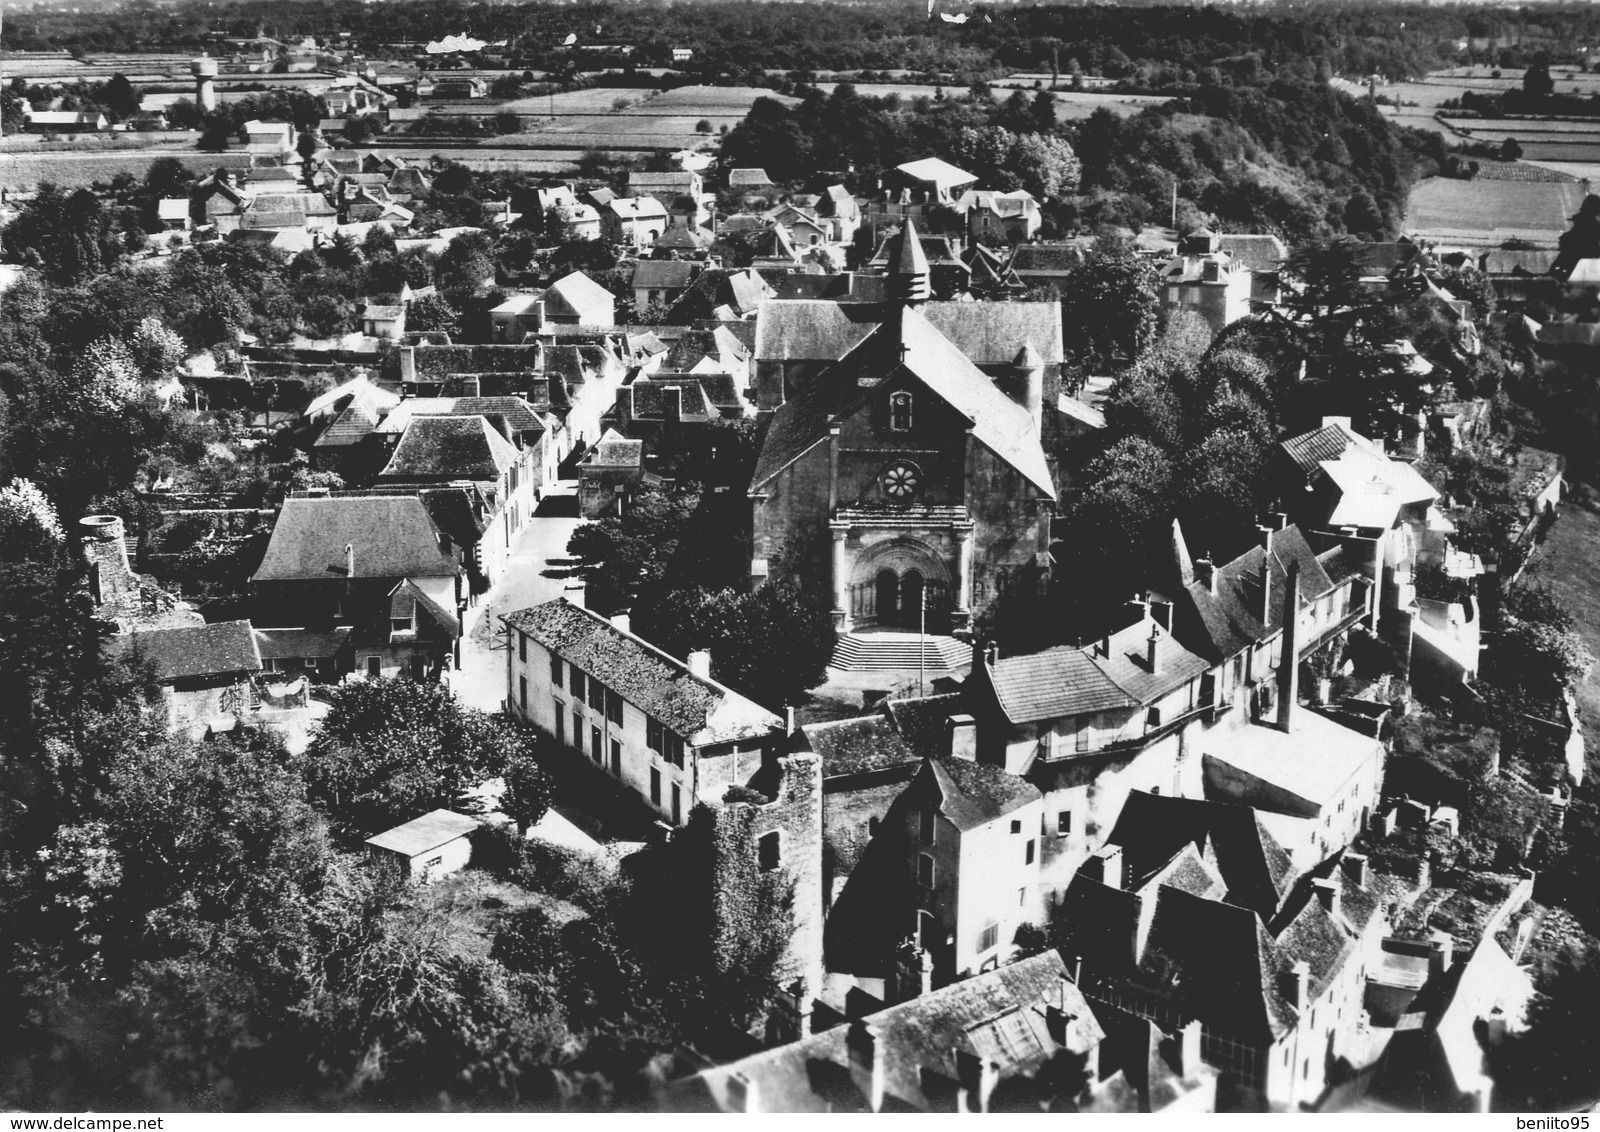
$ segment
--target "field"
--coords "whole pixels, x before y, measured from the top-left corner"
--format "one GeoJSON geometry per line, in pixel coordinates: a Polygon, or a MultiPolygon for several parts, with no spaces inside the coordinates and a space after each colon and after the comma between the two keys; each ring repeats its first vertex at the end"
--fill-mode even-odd
{"type": "Polygon", "coordinates": [[[1568,218],[1580,207],[1586,188],[1577,182],[1482,179],[1469,181],[1432,177],[1415,186],[1408,200],[1406,232],[1452,245],[1496,246],[1512,236],[1551,246],[1568,226],[1568,218]]]}
{"type": "MultiPolygon", "coordinates": [[[[1058,118],[1062,120],[1077,120],[1089,117],[1096,109],[1105,108],[1123,116],[1131,116],[1152,105],[1157,105],[1171,100],[1157,96],[1115,94],[1081,91],[1058,91],[1054,92],[1058,118]]],[[[904,99],[923,97],[932,98],[941,88],[948,97],[966,97],[966,91],[958,86],[939,87],[927,84],[903,84],[872,83],[855,85],[862,96],[885,97],[893,92],[904,99]]],[[[991,87],[991,96],[999,102],[1008,99],[1019,89],[1031,96],[1034,92],[1032,86],[1010,87],[991,87]]],[[[831,93],[838,83],[819,83],[817,88],[831,93]]]]}
{"type": "Polygon", "coordinates": [[[39,183],[52,182],[61,187],[72,189],[88,186],[97,181],[109,181],[118,173],[126,171],[142,181],[153,162],[162,157],[177,157],[193,174],[203,175],[221,166],[248,168],[249,158],[244,153],[224,154],[200,153],[191,146],[183,149],[76,152],[60,152],[45,154],[0,154],[0,188],[10,191],[32,191],[39,183]]]}

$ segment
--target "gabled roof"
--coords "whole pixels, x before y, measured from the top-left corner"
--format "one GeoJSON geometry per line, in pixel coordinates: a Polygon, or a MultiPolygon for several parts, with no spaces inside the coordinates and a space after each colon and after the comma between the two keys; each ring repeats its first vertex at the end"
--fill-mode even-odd
{"type": "MultiPolygon", "coordinates": [[[[930,301],[919,308],[920,314],[977,366],[1009,365],[1024,342],[1031,342],[1048,365],[1060,363],[1063,357],[1060,305],[1053,302],[959,302],[930,301]]],[[[774,361],[832,361],[842,358],[883,320],[887,310],[886,304],[796,299],[763,302],[757,317],[756,359],[774,361]]]]}
{"type": "Polygon", "coordinates": [[[643,442],[639,440],[628,440],[614,429],[608,428],[581,462],[584,466],[636,467],[642,464],[643,442]]]}
{"type": "MultiPolygon", "coordinates": [[[[1296,525],[1272,533],[1273,550],[1269,555],[1259,544],[1228,563],[1215,567],[1215,593],[1192,575],[1181,578],[1180,610],[1175,625],[1188,646],[1215,663],[1270,638],[1282,628],[1282,597],[1290,561],[1300,565],[1298,589],[1302,606],[1334,590],[1334,583],[1296,525]],[[1261,578],[1264,561],[1270,575],[1271,595],[1263,621],[1261,578]]],[[[1174,530],[1181,545],[1183,535],[1175,519],[1174,530]]]]}
{"type": "Polygon", "coordinates": [[[989,679],[1001,708],[1010,723],[1021,723],[1068,717],[1135,706],[1136,702],[1107,675],[1083,649],[1063,646],[1037,653],[1001,658],[989,669],[989,679]]]}
{"type": "Polygon", "coordinates": [[[414,857],[438,848],[472,832],[481,824],[477,819],[444,809],[437,809],[409,822],[367,839],[367,845],[414,857]]]}
{"type": "Polygon", "coordinates": [[[946,749],[945,727],[949,716],[963,711],[959,694],[885,701],[875,714],[848,719],[808,724],[799,728],[807,749],[819,755],[824,779],[912,768],[925,758],[936,756],[946,749]]]}
{"type": "Polygon", "coordinates": [[[702,269],[700,264],[679,260],[641,260],[635,266],[630,285],[636,289],[665,289],[672,290],[686,288],[694,281],[702,269]]]}
{"type": "MultiPolygon", "coordinates": [[[[1070,982],[1062,958],[1053,950],[969,978],[866,1016],[876,1031],[878,1056],[883,1057],[885,1107],[932,1110],[937,1102],[923,1091],[958,1081],[957,1050],[973,1052],[995,1064],[1002,1082],[1033,1074],[1060,1049],[1081,1056],[1097,1047],[1106,1035],[1078,988],[1070,982]],[[1053,1030],[1047,1019],[1053,1007],[1066,1019],[1064,1029],[1053,1030]]],[[[866,1100],[850,1079],[849,1025],[840,1025],[721,1066],[709,1068],[673,1091],[682,1105],[706,1104],[727,1111],[737,1110],[730,1081],[736,1074],[754,1086],[762,1112],[863,1111],[866,1100]]]]}
{"type": "Polygon", "coordinates": [[[415,416],[407,426],[395,451],[380,474],[380,478],[414,477],[481,480],[494,480],[521,459],[517,449],[496,432],[482,416],[452,416],[415,416]]]}
{"type": "Polygon", "coordinates": [[[1221,234],[1216,237],[1220,250],[1227,253],[1243,268],[1254,273],[1270,273],[1280,269],[1288,256],[1287,248],[1279,237],[1269,234],[1221,234]]]}
{"type": "Polygon", "coordinates": [[[386,411],[392,408],[400,402],[400,397],[396,394],[380,388],[363,375],[341,384],[315,397],[301,412],[302,417],[309,418],[333,409],[341,399],[359,394],[368,399],[376,407],[386,411]]]}
{"type": "Polygon", "coordinates": [[[667,215],[665,207],[653,197],[640,197],[638,198],[615,198],[606,203],[604,207],[621,220],[630,221],[645,219],[665,219],[667,215]]]}
{"type": "Polygon", "coordinates": [[[1327,522],[1334,526],[1350,525],[1385,529],[1392,526],[1401,507],[1430,502],[1438,497],[1438,491],[1409,464],[1390,457],[1341,422],[1334,422],[1283,441],[1280,447],[1312,482],[1331,481],[1338,496],[1327,522]]]}
{"type": "MultiPolygon", "coordinates": [[[[772,420],[750,487],[755,492],[826,435],[832,421],[855,409],[873,389],[862,390],[854,378],[858,371],[886,378],[905,371],[971,422],[974,439],[1019,472],[1043,495],[1054,500],[1056,494],[1035,426],[1026,409],[1010,399],[915,308],[903,310],[898,331],[887,324],[870,333],[834,367],[806,384],[797,396],[781,407],[772,420]]],[[[763,311],[785,304],[764,304],[763,311]]]]}
{"type": "Polygon", "coordinates": [[[334,657],[349,645],[352,629],[349,625],[323,630],[296,628],[280,628],[258,629],[254,631],[258,653],[264,660],[289,658],[317,659],[334,657]]]}
{"type": "Polygon", "coordinates": [[[762,738],[783,725],[777,716],[716,681],[693,676],[686,665],[630,633],[618,629],[607,620],[562,598],[507,615],[502,619],[510,629],[527,633],[532,639],[620,694],[623,698],[697,746],[762,738]]]}
{"type": "Polygon", "coordinates": [[[263,667],[250,620],[237,620],[224,622],[134,632],[109,639],[107,645],[111,652],[126,656],[138,656],[150,664],[159,682],[168,683],[184,679],[259,672],[263,667]]]}
{"type": "Polygon", "coordinates": [[[1383,757],[1379,741],[1311,711],[1299,708],[1291,713],[1290,731],[1286,733],[1264,725],[1245,726],[1219,741],[1203,741],[1206,752],[1202,763],[1224,763],[1234,771],[1213,783],[1213,774],[1206,772],[1208,797],[1246,802],[1266,810],[1285,812],[1282,806],[1269,801],[1269,795],[1299,799],[1289,807],[1303,812],[1290,816],[1307,816],[1306,811],[1325,812],[1348,795],[1351,782],[1368,764],[1383,757]],[[1240,785],[1240,774],[1257,781],[1270,790],[1253,791],[1240,785]]]}
{"type": "Polygon", "coordinates": [[[183,220],[188,218],[190,214],[190,201],[186,198],[163,198],[158,203],[158,217],[162,220],[183,220]]]}
{"type": "Polygon", "coordinates": [[[1040,791],[1025,779],[1009,773],[999,767],[959,758],[928,758],[918,773],[919,778],[926,777],[938,792],[940,811],[963,832],[978,828],[1042,798],[1040,791]]]}
{"type": "Polygon", "coordinates": [[[605,324],[613,321],[615,298],[610,292],[583,273],[574,271],[551,284],[546,293],[547,304],[552,298],[565,306],[568,312],[579,317],[581,322],[587,324],[605,324]]]}
{"type": "Polygon", "coordinates": [[[388,616],[392,620],[409,620],[420,614],[419,620],[431,620],[435,626],[452,638],[460,636],[460,625],[457,617],[434,600],[410,578],[401,581],[390,591],[388,616]]]}
{"type": "Polygon", "coordinates": [[[272,533],[263,561],[252,580],[256,582],[299,581],[336,581],[346,579],[348,557],[354,557],[355,578],[454,577],[462,571],[459,565],[439,547],[439,534],[420,499],[414,496],[346,496],[319,498],[289,498],[285,502],[272,533]]]}
{"type": "Polygon", "coordinates": [[[728,182],[730,186],[744,186],[761,187],[774,185],[764,169],[754,168],[734,168],[729,171],[728,182]]]}

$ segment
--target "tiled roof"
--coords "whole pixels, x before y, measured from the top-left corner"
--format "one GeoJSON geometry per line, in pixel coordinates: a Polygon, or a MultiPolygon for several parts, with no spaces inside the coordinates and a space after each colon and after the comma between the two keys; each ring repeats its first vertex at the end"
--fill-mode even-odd
{"type": "Polygon", "coordinates": [[[802,730],[810,750],[819,755],[824,779],[886,770],[916,764],[920,756],[904,742],[893,720],[884,714],[849,719],[805,725],[802,730]]]}
{"type": "Polygon", "coordinates": [[[113,653],[138,656],[150,664],[160,682],[167,683],[184,679],[261,671],[263,667],[250,620],[236,620],[224,622],[135,632],[108,639],[108,647],[113,653]]]}
{"type": "Polygon", "coordinates": [[[1042,797],[1039,789],[1027,781],[998,767],[958,758],[931,758],[925,761],[923,773],[931,776],[941,798],[941,812],[962,831],[978,828],[1042,797]]]}
{"type": "Polygon", "coordinates": [[[583,460],[581,464],[593,466],[639,466],[642,462],[643,442],[639,440],[629,440],[613,429],[607,429],[583,460]]]}
{"type": "Polygon", "coordinates": [[[483,493],[476,484],[423,489],[418,493],[436,527],[458,544],[468,546],[476,544],[481,537],[489,517],[489,511],[483,493]]]}
{"type": "Polygon", "coordinates": [[[1268,273],[1279,270],[1287,258],[1287,248],[1277,236],[1269,234],[1222,234],[1217,237],[1220,250],[1226,252],[1240,265],[1251,272],[1268,273]]]}
{"type": "Polygon", "coordinates": [[[416,348],[414,356],[418,377],[433,379],[459,374],[504,373],[533,373],[538,371],[541,348],[536,344],[512,345],[430,345],[416,348]]]}
{"type": "Polygon", "coordinates": [[[701,265],[687,261],[675,260],[641,260],[635,266],[630,285],[636,289],[676,289],[688,287],[700,273],[701,265]]]}
{"type": "Polygon", "coordinates": [[[714,680],[703,680],[690,674],[687,666],[629,633],[617,629],[606,620],[562,598],[510,614],[502,618],[510,628],[524,633],[615,691],[628,701],[695,745],[761,738],[783,724],[777,716],[714,680]]]}
{"type": "MultiPolygon", "coordinates": [[[[1049,951],[933,991],[867,1016],[865,1020],[877,1030],[877,1055],[883,1058],[885,1109],[931,1110],[938,1102],[923,1092],[937,1081],[948,1085],[959,1080],[957,1050],[973,1051],[997,1064],[1001,1081],[1032,1075],[1063,1048],[1075,1056],[1090,1053],[1106,1035],[1079,990],[1068,980],[1066,967],[1057,952],[1049,951]],[[1047,1020],[1050,1007],[1058,1008],[1067,1019],[1064,1030],[1053,1031],[1047,1020]]],[[[762,1112],[862,1111],[866,1100],[850,1079],[849,1025],[843,1025],[704,1071],[673,1091],[677,1104],[733,1110],[738,1107],[731,1097],[730,1080],[736,1073],[754,1085],[762,1112]]]]}
{"type": "Polygon", "coordinates": [[[312,446],[322,448],[348,446],[359,442],[375,430],[389,399],[382,395],[383,391],[371,386],[356,388],[348,405],[323,431],[312,446]]]}
{"type": "MultiPolygon", "coordinates": [[[[1054,488],[1036,430],[1025,408],[1010,399],[916,309],[908,307],[901,316],[899,334],[888,324],[866,337],[834,367],[810,382],[775,414],[750,485],[755,491],[826,435],[831,421],[857,408],[874,389],[861,390],[852,378],[857,369],[887,378],[904,370],[972,422],[972,437],[1025,477],[1044,496],[1054,499],[1054,488]]],[[[765,304],[764,311],[784,304],[765,304]]]]}
{"type": "Polygon", "coordinates": [[[1216,567],[1216,593],[1211,593],[1204,582],[1197,580],[1184,582],[1176,627],[1186,645],[1215,662],[1231,656],[1269,638],[1282,627],[1282,596],[1289,562],[1300,563],[1299,592],[1302,604],[1313,602],[1334,588],[1334,583],[1296,525],[1290,525],[1272,535],[1273,551],[1269,556],[1259,544],[1227,564],[1216,567]],[[1271,579],[1271,596],[1263,622],[1261,579],[1264,560],[1271,579]]]}
{"type": "Polygon", "coordinates": [[[1181,798],[1135,791],[1130,793],[1105,844],[1122,847],[1127,889],[1143,888],[1189,846],[1220,874],[1230,902],[1253,910],[1266,923],[1272,920],[1295,879],[1289,855],[1260,824],[1250,806],[1230,802],[1181,798]]]}
{"type": "Polygon", "coordinates": [[[404,305],[390,305],[374,303],[366,303],[362,308],[360,316],[362,320],[385,321],[393,321],[398,320],[404,316],[406,309],[404,305]]]}
{"type": "Polygon", "coordinates": [[[729,186],[771,186],[773,183],[764,169],[754,168],[734,168],[729,171],[728,182],[729,186]]]}
{"type": "Polygon", "coordinates": [[[1060,718],[1135,706],[1136,702],[1094,663],[1085,650],[1071,647],[1057,647],[1037,653],[1001,658],[989,669],[991,682],[1002,710],[1013,724],[1060,718]]]}
{"type": "Polygon", "coordinates": [[[1066,275],[1082,264],[1085,250],[1077,244],[1019,244],[1014,249],[1010,263],[1011,269],[1023,275],[1033,274],[1066,275]]]}
{"type": "MultiPolygon", "coordinates": [[[[1009,365],[1024,342],[1031,342],[1048,365],[1062,362],[1063,344],[1059,304],[1024,302],[953,302],[933,301],[918,308],[921,315],[955,345],[960,352],[979,366],[1009,365]]],[[[835,302],[824,300],[784,300],[763,302],[758,315],[755,357],[759,360],[839,360],[883,320],[885,308],[880,304],[835,302]]]]}
{"type": "Polygon", "coordinates": [[[255,629],[255,638],[259,655],[264,659],[334,657],[349,644],[352,629],[348,625],[325,630],[293,628],[255,629]]]}
{"type": "Polygon", "coordinates": [[[520,460],[517,449],[497,433],[482,416],[420,416],[412,418],[388,463],[380,474],[380,478],[410,477],[493,480],[520,460]]]}
{"type": "Polygon", "coordinates": [[[895,723],[901,737],[913,752],[922,757],[932,757],[943,753],[947,748],[946,726],[949,715],[963,713],[962,698],[958,692],[944,695],[899,699],[890,699],[883,702],[882,709],[895,723]]]}
{"type": "Polygon", "coordinates": [[[346,577],[346,545],[352,547],[356,578],[454,577],[461,572],[459,565],[440,549],[438,534],[420,498],[413,496],[344,496],[321,498],[288,498],[280,513],[262,563],[252,581],[337,581],[346,577]]]}
{"type": "Polygon", "coordinates": [[[430,851],[470,833],[480,825],[477,819],[444,809],[438,809],[366,840],[366,844],[412,857],[430,851]]]}

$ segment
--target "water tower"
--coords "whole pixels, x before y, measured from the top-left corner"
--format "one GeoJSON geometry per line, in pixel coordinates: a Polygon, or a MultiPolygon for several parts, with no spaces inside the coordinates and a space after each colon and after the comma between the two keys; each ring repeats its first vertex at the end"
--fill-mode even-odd
{"type": "Polygon", "coordinates": [[[218,73],[218,64],[216,60],[206,56],[202,56],[191,61],[191,71],[195,79],[195,102],[202,112],[208,112],[215,109],[217,104],[215,88],[215,79],[218,73]]]}

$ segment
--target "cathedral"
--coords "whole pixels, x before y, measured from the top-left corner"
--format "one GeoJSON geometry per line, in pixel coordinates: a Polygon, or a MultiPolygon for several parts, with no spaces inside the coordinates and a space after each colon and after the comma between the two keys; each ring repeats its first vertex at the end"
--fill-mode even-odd
{"type": "Polygon", "coordinates": [[[1050,519],[1057,501],[1052,474],[1041,443],[1041,426],[1060,362],[1059,304],[948,303],[992,357],[981,367],[929,318],[929,265],[909,222],[891,252],[887,303],[849,315],[859,326],[865,313],[875,323],[834,361],[787,384],[768,430],[749,489],[752,512],[752,579],[755,584],[810,563],[827,563],[835,621],[841,632],[874,627],[949,633],[963,631],[1010,586],[1039,586],[1049,567],[1050,519]],[[1025,328],[1035,322],[1054,356],[1047,361],[1025,328]],[[1016,330],[1013,342],[996,344],[996,330],[1016,330]],[[1009,362],[992,364],[995,350],[1004,349],[1009,362]]]}

